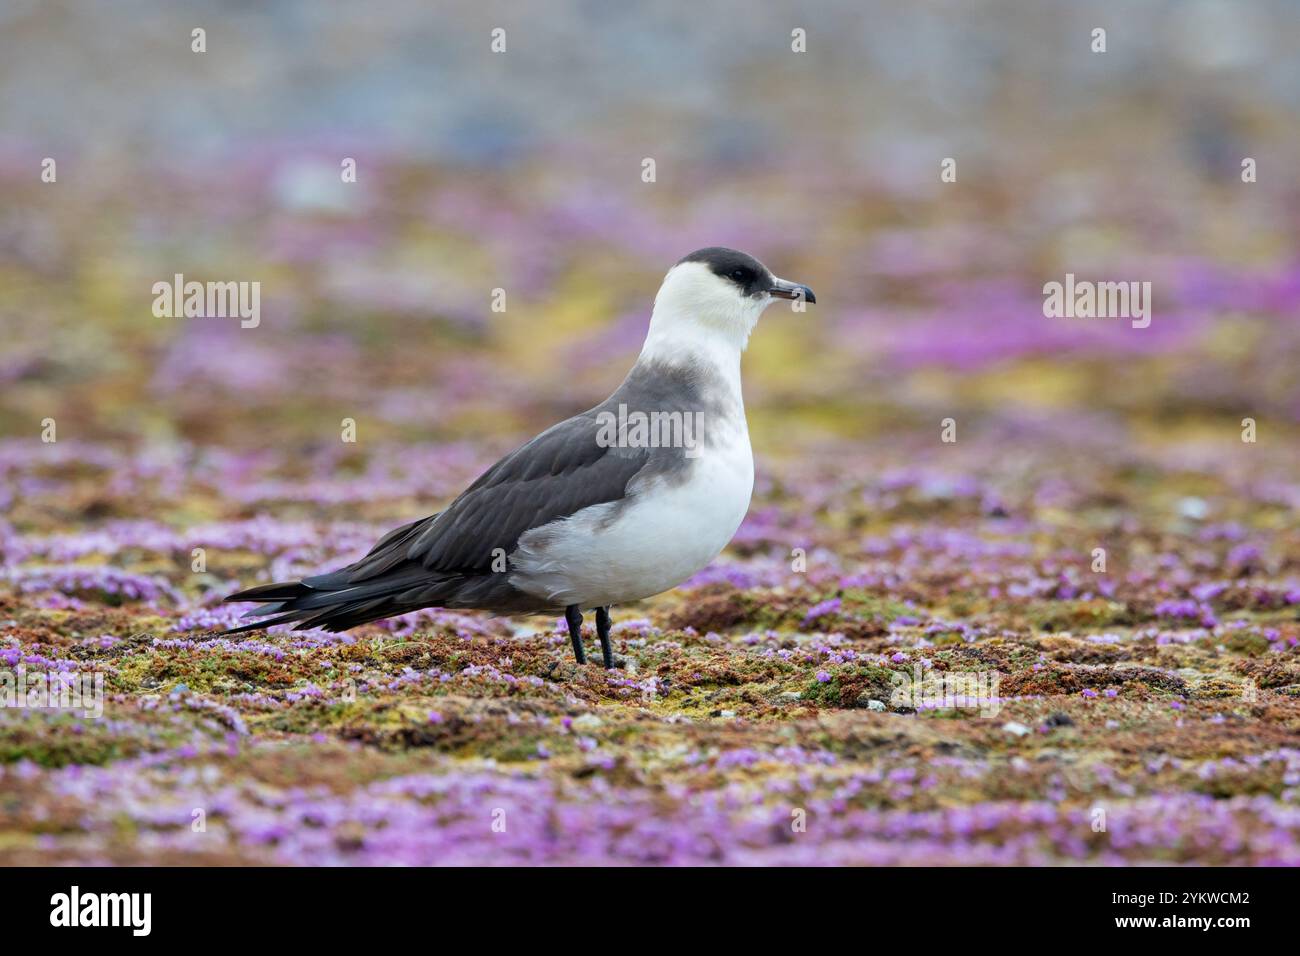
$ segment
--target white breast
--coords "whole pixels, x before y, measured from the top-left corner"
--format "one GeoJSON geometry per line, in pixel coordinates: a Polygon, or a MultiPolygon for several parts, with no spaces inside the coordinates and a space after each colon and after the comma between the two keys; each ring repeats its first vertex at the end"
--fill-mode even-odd
{"type": "Polygon", "coordinates": [[[744,418],[722,439],[704,448],[698,458],[689,459],[689,476],[632,483],[630,501],[598,505],[524,534],[510,558],[513,586],[561,606],[576,604],[585,609],[641,599],[675,587],[709,564],[732,538],[748,510],[753,486],[753,460],[744,418]]]}

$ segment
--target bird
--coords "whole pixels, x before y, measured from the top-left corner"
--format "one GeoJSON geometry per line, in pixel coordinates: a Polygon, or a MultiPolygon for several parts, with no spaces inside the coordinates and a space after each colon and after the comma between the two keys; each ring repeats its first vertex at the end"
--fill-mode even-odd
{"type": "Polygon", "coordinates": [[[613,667],[610,607],[650,597],[676,587],[707,566],[729,543],[748,511],[754,482],[753,460],[741,388],[741,356],[763,311],[777,299],[791,300],[794,312],[817,300],[808,286],[778,278],[755,257],[723,246],[692,251],[671,267],[656,294],[643,347],[626,378],[605,401],[545,430],[492,465],[443,510],[389,531],[358,561],[328,573],[249,588],[224,599],[258,604],[242,616],[261,620],[221,632],[231,634],[281,625],[338,632],[423,608],[476,609],[500,615],[563,613],[577,664],[587,664],[581,633],[584,611],[594,611],[604,668],[613,667]]]}

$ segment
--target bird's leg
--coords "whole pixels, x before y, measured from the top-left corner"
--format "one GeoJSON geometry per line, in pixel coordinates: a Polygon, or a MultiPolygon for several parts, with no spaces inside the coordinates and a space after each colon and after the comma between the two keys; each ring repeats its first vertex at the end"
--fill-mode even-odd
{"type": "Polygon", "coordinates": [[[596,625],[602,652],[603,666],[607,669],[614,667],[613,657],[610,639],[611,621],[609,613],[609,606],[596,608],[596,625]]]}
{"type": "Polygon", "coordinates": [[[565,618],[568,626],[577,663],[581,665],[587,664],[581,636],[581,630],[583,619],[580,609],[577,605],[569,605],[565,611],[565,618]]]}

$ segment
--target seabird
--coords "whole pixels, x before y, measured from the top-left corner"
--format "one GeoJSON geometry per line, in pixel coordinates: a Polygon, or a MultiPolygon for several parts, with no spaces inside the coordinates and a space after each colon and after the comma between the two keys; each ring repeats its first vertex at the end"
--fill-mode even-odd
{"type": "Polygon", "coordinates": [[[361,560],[330,573],[243,590],[224,600],[261,604],[244,616],[267,619],[223,632],[228,634],[292,623],[296,630],[319,628],[335,632],[427,607],[483,610],[507,615],[563,611],[578,664],[587,663],[581,639],[582,611],[594,609],[604,666],[612,667],[610,605],[646,598],[675,587],[709,564],[729,542],[748,511],[753,483],[753,462],[742,398],[739,360],[760,315],[776,299],[816,302],[811,288],[776,277],[752,255],[712,246],[687,255],[669,270],[658,292],[641,354],[625,380],[606,401],[550,428],[501,459],[440,512],[390,531],[361,560]]]}

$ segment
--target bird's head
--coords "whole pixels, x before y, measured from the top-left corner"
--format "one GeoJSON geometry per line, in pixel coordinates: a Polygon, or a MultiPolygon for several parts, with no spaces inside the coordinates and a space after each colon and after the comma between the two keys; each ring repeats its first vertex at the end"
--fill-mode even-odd
{"type": "Polygon", "coordinates": [[[692,253],[682,259],[669,270],[656,297],[647,345],[654,343],[665,349],[675,343],[688,350],[693,342],[700,344],[711,342],[720,347],[734,346],[737,352],[743,350],[762,312],[776,299],[815,303],[815,295],[807,286],[775,277],[765,265],[746,253],[723,247],[709,247],[692,253]]]}

